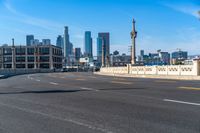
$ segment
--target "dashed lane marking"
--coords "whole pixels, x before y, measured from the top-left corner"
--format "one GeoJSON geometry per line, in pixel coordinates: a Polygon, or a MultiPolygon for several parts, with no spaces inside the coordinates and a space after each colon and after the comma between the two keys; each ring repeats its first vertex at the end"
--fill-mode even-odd
{"type": "Polygon", "coordinates": [[[58,85],[58,83],[52,82],[48,82],[53,85],[58,85]]]}
{"type": "Polygon", "coordinates": [[[99,90],[91,88],[81,87],[82,90],[86,90],[93,91],[99,91],[99,90]]]}
{"type": "Polygon", "coordinates": [[[157,80],[154,82],[161,83],[176,83],[176,81],[172,81],[164,80],[157,80]]]}
{"type": "Polygon", "coordinates": [[[131,85],[133,83],[129,82],[123,82],[115,81],[111,81],[111,83],[120,84],[131,85]]]}
{"type": "Polygon", "coordinates": [[[77,79],[75,80],[81,81],[85,81],[85,79],[77,79]]]}
{"type": "Polygon", "coordinates": [[[200,88],[190,87],[179,87],[179,89],[191,90],[195,90],[199,91],[200,89],[200,88]]]}
{"type": "Polygon", "coordinates": [[[163,101],[168,102],[178,103],[183,104],[192,105],[196,106],[200,106],[200,103],[196,103],[183,101],[174,100],[168,99],[163,99],[163,101]]]}

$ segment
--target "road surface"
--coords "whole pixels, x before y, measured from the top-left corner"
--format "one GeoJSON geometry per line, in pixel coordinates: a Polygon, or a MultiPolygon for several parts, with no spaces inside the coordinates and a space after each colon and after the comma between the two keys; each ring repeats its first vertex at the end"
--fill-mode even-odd
{"type": "Polygon", "coordinates": [[[0,133],[200,133],[200,81],[188,81],[168,80],[133,78],[128,78],[114,77],[95,75],[91,73],[53,73],[51,74],[42,74],[22,75],[0,80],[0,133]]]}

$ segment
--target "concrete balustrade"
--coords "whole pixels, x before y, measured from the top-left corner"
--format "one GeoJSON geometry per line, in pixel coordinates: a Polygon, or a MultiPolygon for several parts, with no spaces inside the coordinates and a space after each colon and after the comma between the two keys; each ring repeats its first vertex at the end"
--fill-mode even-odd
{"type": "Polygon", "coordinates": [[[13,76],[17,75],[26,74],[41,73],[45,73],[54,72],[54,70],[46,69],[3,69],[1,70],[0,71],[0,75],[4,76],[5,77],[13,76]]]}
{"type": "Polygon", "coordinates": [[[194,60],[193,65],[177,65],[159,66],[135,66],[127,65],[127,67],[111,67],[101,68],[100,72],[104,73],[121,74],[125,74],[142,75],[166,75],[183,76],[199,76],[200,74],[200,61],[195,61],[194,60]]]}

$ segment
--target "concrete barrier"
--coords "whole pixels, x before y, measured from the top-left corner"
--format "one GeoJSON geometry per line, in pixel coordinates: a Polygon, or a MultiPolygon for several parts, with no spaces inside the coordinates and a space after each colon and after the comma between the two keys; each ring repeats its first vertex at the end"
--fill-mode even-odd
{"type": "Polygon", "coordinates": [[[17,75],[28,74],[41,73],[45,73],[54,72],[54,70],[46,69],[4,69],[0,70],[0,75],[2,75],[1,78],[6,77],[14,76],[17,75]]]}
{"type": "Polygon", "coordinates": [[[200,61],[195,61],[194,60],[193,65],[176,65],[158,66],[135,66],[127,65],[127,67],[109,67],[101,68],[100,72],[102,73],[115,74],[124,74],[141,75],[164,75],[181,76],[200,76],[200,61]]]}

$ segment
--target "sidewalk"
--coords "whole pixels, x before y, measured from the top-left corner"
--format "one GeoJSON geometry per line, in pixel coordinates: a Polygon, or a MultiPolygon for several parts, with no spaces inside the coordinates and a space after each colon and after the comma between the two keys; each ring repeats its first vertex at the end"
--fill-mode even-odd
{"type": "Polygon", "coordinates": [[[102,75],[109,76],[124,77],[140,78],[146,78],[161,79],[167,79],[182,80],[200,80],[200,76],[181,76],[165,75],[142,75],[126,74],[120,74],[106,73],[96,72],[93,74],[102,75]]]}

